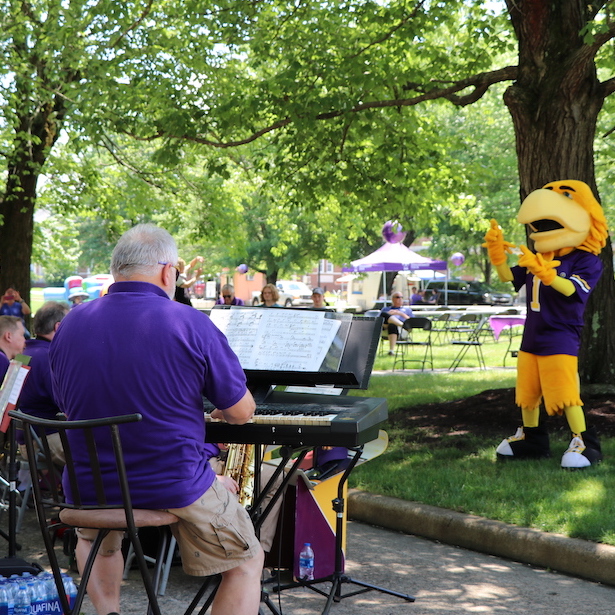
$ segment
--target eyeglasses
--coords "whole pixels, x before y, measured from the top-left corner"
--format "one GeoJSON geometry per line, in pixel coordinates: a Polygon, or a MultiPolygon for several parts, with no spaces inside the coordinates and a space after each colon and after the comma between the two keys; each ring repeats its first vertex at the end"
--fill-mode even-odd
{"type": "Polygon", "coordinates": [[[232,295],[222,295],[222,297],[226,299],[227,298],[232,298],[232,295]]]}
{"type": "Polygon", "coordinates": [[[159,264],[164,266],[169,265],[174,268],[176,272],[175,277],[175,281],[177,282],[179,278],[179,271],[176,265],[171,264],[168,262],[164,262],[158,261],[158,265],[159,264]]]}
{"type": "Polygon", "coordinates": [[[402,299],[403,297],[404,296],[396,295],[391,298],[396,299],[402,299]]]}

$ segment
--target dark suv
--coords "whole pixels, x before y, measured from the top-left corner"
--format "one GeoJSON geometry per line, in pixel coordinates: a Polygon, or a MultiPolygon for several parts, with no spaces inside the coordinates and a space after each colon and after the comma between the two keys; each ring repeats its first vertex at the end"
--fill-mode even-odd
{"type": "MultiPolygon", "coordinates": [[[[457,279],[450,279],[448,282],[448,304],[455,305],[483,304],[486,305],[512,305],[513,299],[512,294],[495,291],[483,283],[475,281],[468,281],[457,279]]],[[[438,298],[437,303],[441,305],[445,304],[445,284],[444,280],[432,280],[427,283],[425,287],[426,293],[428,297],[434,292],[438,292],[438,298]]]]}

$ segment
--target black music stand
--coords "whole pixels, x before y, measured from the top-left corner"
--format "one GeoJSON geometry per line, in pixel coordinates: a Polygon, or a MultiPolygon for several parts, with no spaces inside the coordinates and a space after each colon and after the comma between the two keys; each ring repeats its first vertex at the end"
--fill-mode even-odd
{"type": "Polygon", "coordinates": [[[351,473],[361,456],[363,450],[363,446],[351,449],[355,453],[352,460],[345,470],[343,475],[338,484],[337,498],[332,501],[333,509],[336,513],[335,548],[335,571],[330,575],[309,581],[301,580],[278,587],[274,587],[273,591],[278,592],[297,587],[305,587],[314,591],[319,594],[328,597],[322,615],[326,615],[329,611],[333,602],[340,602],[342,599],[371,591],[377,591],[403,599],[409,602],[415,602],[415,597],[362,581],[349,576],[344,573],[343,556],[343,513],[345,508],[344,487],[351,473]],[[360,587],[361,589],[342,594],[342,584],[352,584],[360,587]],[[325,582],[331,582],[331,589],[327,592],[315,586],[325,582]]]}

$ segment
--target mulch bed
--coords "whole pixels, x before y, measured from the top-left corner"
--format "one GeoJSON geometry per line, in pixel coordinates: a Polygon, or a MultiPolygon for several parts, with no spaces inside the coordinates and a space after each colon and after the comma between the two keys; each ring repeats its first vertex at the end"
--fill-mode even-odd
{"type": "MultiPolygon", "coordinates": [[[[513,434],[521,424],[521,412],[514,402],[514,388],[485,391],[472,397],[445,403],[434,403],[400,409],[390,414],[389,420],[395,426],[409,431],[411,439],[424,441],[440,439],[444,436],[461,436],[468,434],[490,438],[502,438],[513,434]]],[[[599,386],[595,391],[590,386],[582,395],[588,426],[595,426],[602,437],[615,437],[615,392],[602,390],[599,386]]],[[[560,433],[568,437],[569,432],[565,417],[547,417],[549,429],[553,434],[560,433]]]]}

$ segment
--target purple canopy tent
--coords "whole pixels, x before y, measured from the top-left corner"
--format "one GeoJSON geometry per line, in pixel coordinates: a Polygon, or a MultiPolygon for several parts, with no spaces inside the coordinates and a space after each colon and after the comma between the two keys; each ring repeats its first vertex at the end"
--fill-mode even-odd
{"type": "MultiPolygon", "coordinates": [[[[447,261],[434,260],[423,256],[411,250],[402,243],[389,243],[387,242],[369,255],[351,262],[350,266],[344,267],[342,272],[378,272],[403,271],[412,271],[429,269],[434,271],[439,270],[447,270],[447,261]]],[[[383,274],[383,293],[386,297],[385,278],[383,274]]]]}

